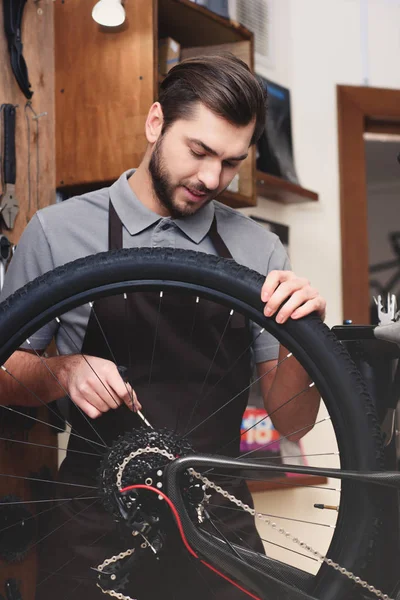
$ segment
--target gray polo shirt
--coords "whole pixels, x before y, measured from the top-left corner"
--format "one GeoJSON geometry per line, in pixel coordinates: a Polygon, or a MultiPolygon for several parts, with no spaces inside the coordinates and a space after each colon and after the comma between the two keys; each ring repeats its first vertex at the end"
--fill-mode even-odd
{"type": "MultiPolygon", "coordinates": [[[[290,268],[287,255],[277,236],[242,214],[216,201],[210,203],[195,214],[181,219],[163,217],[151,211],[140,202],[129,186],[128,178],[135,171],[131,170],[126,172],[110,187],[79,196],[45,208],[36,213],[24,231],[8,269],[0,299],[3,300],[17,289],[46,272],[75,259],[108,250],[108,210],[110,197],[123,225],[123,244],[125,248],[140,247],[158,247],[179,248],[217,254],[208,234],[215,214],[219,233],[236,261],[265,275],[271,270],[290,268]]],[[[54,320],[29,339],[36,349],[44,349],[54,336],[60,354],[75,353],[81,348],[90,313],[90,307],[85,305],[62,316],[62,328],[54,320]],[[74,338],[74,345],[68,337],[74,338]]],[[[278,344],[272,336],[266,332],[255,340],[253,347],[255,363],[278,358],[278,344]]],[[[260,328],[253,325],[254,339],[258,335],[260,328]]]]}

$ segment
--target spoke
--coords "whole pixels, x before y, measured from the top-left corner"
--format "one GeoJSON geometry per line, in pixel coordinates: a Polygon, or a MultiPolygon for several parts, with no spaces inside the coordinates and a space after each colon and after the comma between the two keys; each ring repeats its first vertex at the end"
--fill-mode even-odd
{"type": "MultiPolygon", "coordinates": [[[[187,437],[195,431],[201,426],[223,409],[235,400],[242,394],[249,389],[264,377],[270,373],[286,360],[293,355],[290,353],[276,365],[266,372],[264,373],[253,381],[229,400],[209,415],[202,421],[183,436],[181,437],[187,437]]],[[[229,443],[232,443],[232,439],[229,443]]]]}
{"type": "Polygon", "coordinates": [[[262,457],[253,457],[251,461],[267,461],[267,464],[271,460],[281,460],[289,458],[308,458],[312,457],[333,456],[340,456],[340,452],[331,452],[327,453],[319,453],[307,454],[285,455],[274,456],[262,457]]]}
{"type": "Polygon", "coordinates": [[[252,450],[244,454],[240,455],[236,458],[244,458],[256,452],[261,450],[266,449],[272,445],[282,441],[282,440],[286,439],[292,435],[294,435],[303,431],[314,427],[319,424],[326,421],[330,421],[332,417],[326,417],[314,423],[305,426],[286,435],[287,436],[282,436],[276,440],[271,441],[264,445],[254,450],[252,450]]]}
{"type": "MultiPolygon", "coordinates": [[[[52,572],[40,582],[37,584],[36,588],[37,588],[50,579],[56,575],[63,569],[74,561],[77,557],[75,556],[73,557],[62,565],[57,570],[52,572]]],[[[91,543],[89,546],[90,547],[94,546],[96,544],[109,534],[109,532],[105,532],[107,533],[104,533],[91,543]]],[[[65,523],[61,526],[62,527],[65,523]]],[[[86,507],[89,508],[91,507],[86,507]]],[[[81,513],[76,513],[79,514],[81,513]]]]}
{"type": "MultiPolygon", "coordinates": [[[[119,365],[118,365],[114,354],[108,340],[103,328],[97,315],[94,307],[94,303],[89,301],[89,305],[95,318],[97,324],[99,328],[103,338],[105,342],[109,352],[112,359],[112,361],[117,368],[118,370],[119,365]]],[[[133,406],[133,396],[130,392],[126,381],[122,378],[129,396],[130,396],[132,404],[133,406]]]]}
{"type": "MultiPolygon", "coordinates": [[[[0,408],[4,409],[19,415],[30,419],[34,421],[45,425],[51,428],[56,430],[61,433],[64,433],[64,429],[63,429],[45,421],[36,418],[16,410],[4,405],[0,405],[0,408]]],[[[89,439],[74,433],[75,432],[70,432],[70,435],[82,439],[92,445],[94,444],[103,448],[107,447],[93,440],[89,440],[89,439]]],[[[98,456],[102,456],[99,450],[98,456]]]]}
{"type": "MultiPolygon", "coordinates": [[[[231,310],[230,312],[217,346],[205,377],[202,384],[198,397],[194,405],[189,418],[186,426],[185,431],[182,437],[186,437],[201,425],[204,421],[194,428],[187,432],[188,428],[189,428],[197,409],[199,404],[203,399],[201,395],[205,386],[207,382],[216,358],[233,314],[234,314],[234,310],[231,310]]],[[[216,411],[210,416],[213,416],[217,411],[216,411]]]]}
{"type": "Polygon", "coordinates": [[[231,310],[229,314],[228,318],[216,349],[208,370],[202,385],[200,394],[201,393],[205,386],[207,382],[216,358],[217,356],[223,340],[232,317],[234,313],[234,310],[231,310]]]}
{"type": "Polygon", "coordinates": [[[106,448],[107,446],[104,440],[99,433],[92,424],[87,416],[84,412],[71,397],[68,392],[48,365],[46,361],[37,351],[31,344],[30,340],[28,338],[26,341],[33,350],[41,362],[54,379],[62,391],[64,392],[65,396],[69,398],[75,405],[81,414],[93,431],[101,441],[106,448]]]}
{"type": "MultiPolygon", "coordinates": [[[[315,562],[319,562],[317,559],[309,555],[304,554],[298,551],[276,543],[266,539],[260,536],[261,541],[275,546],[285,550],[296,554],[314,561],[315,562]]],[[[252,549],[250,545],[240,536],[238,534],[239,532],[244,534],[246,533],[243,529],[239,528],[233,529],[231,526],[230,529],[235,536],[241,541],[246,544],[248,548],[252,549]]],[[[232,510],[236,510],[241,511],[241,509],[236,509],[232,508],[232,510]]],[[[222,506],[218,506],[218,508],[222,508],[222,506]]],[[[268,559],[268,556],[265,557],[268,559]]]]}
{"type": "MultiPolygon", "coordinates": [[[[335,529],[337,526],[333,525],[322,523],[305,520],[287,517],[276,515],[265,513],[257,512],[257,515],[260,515],[273,518],[292,521],[312,525],[335,529]]],[[[225,506],[223,505],[211,504],[214,506],[226,510],[234,511],[239,512],[243,512],[243,510],[239,508],[225,506]]]]}
{"type": "Polygon", "coordinates": [[[20,521],[7,526],[0,530],[0,533],[18,525],[23,521],[24,522],[29,520],[33,518],[36,518],[48,512],[55,510],[59,508],[64,504],[73,500],[78,499],[83,500],[94,499],[98,499],[97,495],[88,497],[82,495],[70,498],[44,500],[28,501],[12,502],[0,503],[0,508],[5,505],[26,504],[47,503],[49,502],[54,503],[58,502],[62,503],[39,512],[29,517],[24,518],[20,521]]]}
{"type": "MultiPolygon", "coordinates": [[[[131,347],[132,337],[133,336],[129,335],[128,354],[128,373],[132,374],[133,365],[132,364],[132,354],[131,347]]],[[[128,297],[126,293],[123,294],[124,297],[125,315],[126,324],[130,321],[130,304],[128,301],[128,297]]],[[[132,406],[132,410],[134,407],[133,396],[133,392],[131,398],[132,406]]]]}
{"type": "MultiPolygon", "coordinates": [[[[50,503],[76,500],[77,499],[83,500],[98,499],[98,495],[94,496],[78,496],[67,498],[60,498],[37,500],[23,500],[19,501],[7,502],[0,501],[0,508],[4,506],[11,505],[18,505],[46,503],[50,503]]],[[[47,512],[47,510],[51,510],[58,507],[52,507],[51,509],[47,509],[42,512],[47,512]]],[[[35,517],[44,513],[35,513],[35,517]]],[[[5,530],[1,529],[0,532],[5,530]]],[[[13,525],[9,526],[12,527],[13,525]]]]}
{"type": "MultiPolygon", "coordinates": [[[[47,403],[38,396],[33,392],[19,380],[3,365],[2,364],[1,369],[13,378],[13,380],[17,382],[23,388],[30,393],[57,418],[60,421],[64,424],[66,421],[60,414],[51,407],[51,403],[47,403]]],[[[70,425],[69,423],[66,424],[70,425]]]]}
{"type": "MultiPolygon", "coordinates": [[[[200,303],[200,299],[197,295],[195,302],[190,337],[189,341],[189,345],[192,346],[193,344],[193,339],[196,321],[197,315],[197,309],[200,303]]],[[[175,427],[174,432],[175,434],[178,430],[181,418],[182,412],[186,399],[184,395],[182,394],[179,407],[177,413],[177,417],[175,423],[175,427]]],[[[189,382],[189,373],[187,368],[185,378],[185,383],[189,382]]]]}
{"type": "MultiPolygon", "coordinates": [[[[64,596],[63,600],[67,600],[81,587],[82,583],[82,581],[80,581],[74,589],[70,592],[69,592],[67,596],[64,596]]],[[[80,579],[82,578],[77,578],[73,576],[72,576],[67,579],[75,580],[73,579],[80,579]]],[[[86,579],[89,581],[94,581],[92,580],[86,579]]],[[[66,577],[61,575],[60,577],[66,577]]]]}
{"type": "MultiPolygon", "coordinates": [[[[270,418],[282,408],[286,406],[301,395],[309,390],[309,389],[315,385],[313,383],[308,385],[304,388],[275,409],[261,418],[255,423],[250,427],[242,432],[227,444],[226,444],[219,448],[215,453],[216,454],[220,452],[228,445],[239,439],[247,433],[252,429],[267,419],[270,418]]],[[[272,371],[270,370],[268,373],[272,371]]]]}
{"type": "Polygon", "coordinates": [[[0,437],[0,441],[4,441],[8,442],[17,443],[34,446],[39,447],[55,449],[64,451],[73,452],[79,454],[94,456],[100,456],[97,454],[83,451],[75,450],[69,450],[65,448],[60,448],[59,446],[55,446],[36,443],[32,442],[13,439],[0,437]]]}
{"type": "MultiPolygon", "coordinates": [[[[253,551],[254,551],[254,547],[253,549],[250,544],[240,536],[238,534],[239,530],[242,533],[247,533],[243,530],[237,528],[233,529],[233,527],[229,525],[220,519],[214,512],[210,510],[210,513],[213,517],[215,519],[226,527],[229,531],[249,549],[253,551]]],[[[242,561],[244,559],[243,558],[236,550],[235,552],[239,557],[242,561]]],[[[223,508],[223,506],[219,505],[213,505],[217,508],[223,508]]],[[[210,519],[211,524],[214,526],[214,525],[210,519]]],[[[236,510],[240,511],[240,509],[236,510]]]]}
{"type": "Polygon", "coordinates": [[[49,483],[57,485],[65,485],[84,488],[89,489],[94,489],[98,490],[96,486],[94,486],[64,482],[49,480],[41,479],[33,477],[20,476],[13,474],[8,474],[0,473],[0,477],[12,477],[12,478],[38,482],[49,483]]]}
{"type": "MultiPolygon", "coordinates": [[[[27,551],[30,551],[56,532],[69,522],[75,519],[76,517],[84,512],[90,508],[97,502],[98,502],[98,498],[87,507],[86,507],[76,513],[66,521],[60,525],[55,528],[50,532],[41,538],[33,544],[28,548],[27,547],[27,551]]],[[[43,581],[37,585],[38,588],[41,583],[43,583],[43,581]]]]}
{"type": "Polygon", "coordinates": [[[235,360],[230,367],[210,389],[207,393],[203,398],[204,401],[212,392],[226,377],[233,369],[235,366],[244,355],[249,352],[253,345],[256,340],[266,331],[263,327],[252,341],[235,360]]]}
{"type": "Polygon", "coordinates": [[[163,291],[160,291],[158,309],[156,324],[153,342],[152,354],[151,359],[149,376],[148,385],[149,388],[151,384],[153,368],[154,364],[155,354],[157,342],[159,324],[161,312],[161,308],[163,296],[163,291]]]}
{"type": "Polygon", "coordinates": [[[96,371],[90,363],[86,356],[84,355],[79,347],[67,330],[62,323],[60,319],[56,316],[56,321],[61,329],[62,329],[74,346],[78,354],[84,359],[86,363],[109,395],[116,405],[117,407],[119,406],[117,401],[105,384],[96,371]]]}
{"type": "MultiPolygon", "coordinates": [[[[215,530],[220,537],[228,545],[232,552],[234,554],[241,560],[244,562],[248,562],[243,560],[243,558],[239,553],[233,546],[232,544],[226,537],[218,528],[212,519],[209,520],[209,521],[211,525],[215,530]]],[[[220,522],[223,523],[220,519],[214,515],[214,518],[220,522]]]]}

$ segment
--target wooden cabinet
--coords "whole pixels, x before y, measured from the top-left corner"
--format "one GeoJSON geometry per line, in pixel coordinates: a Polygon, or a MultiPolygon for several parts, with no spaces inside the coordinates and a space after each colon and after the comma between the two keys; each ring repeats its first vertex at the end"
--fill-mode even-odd
{"type": "MultiPolygon", "coordinates": [[[[240,25],[227,20],[188,0],[125,0],[126,20],[121,27],[111,30],[95,23],[91,17],[93,0],[55,0],[55,73],[56,123],[56,184],[58,188],[68,187],[81,188],[87,186],[94,187],[113,182],[124,170],[139,165],[146,147],[144,125],[149,107],[157,98],[158,74],[158,40],[169,36],[178,41],[183,49],[196,48],[196,52],[207,51],[206,46],[219,45],[245,58],[253,69],[253,34],[240,25]]],[[[223,200],[228,204],[235,207],[256,205],[255,148],[240,169],[238,192],[225,192],[223,200]]]]}

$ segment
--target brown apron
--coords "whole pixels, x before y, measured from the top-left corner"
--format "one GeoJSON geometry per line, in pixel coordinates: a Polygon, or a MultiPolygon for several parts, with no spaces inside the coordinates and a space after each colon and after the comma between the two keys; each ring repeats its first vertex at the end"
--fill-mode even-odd
{"type": "MultiPolygon", "coordinates": [[[[154,428],[168,428],[182,434],[190,431],[189,440],[196,451],[211,453],[224,446],[223,454],[239,455],[239,436],[242,417],[248,398],[248,392],[239,393],[248,386],[250,378],[250,350],[237,360],[251,341],[249,326],[245,318],[235,313],[230,317],[230,309],[202,298],[198,304],[192,294],[175,294],[166,290],[161,301],[159,292],[140,292],[101,299],[95,302],[90,316],[82,350],[84,354],[106,358],[127,369],[127,376],[143,407],[143,412],[154,428]],[[235,401],[201,425],[202,421],[237,394],[235,401]],[[235,366],[220,384],[216,385],[236,360],[235,366]]],[[[36,600],[49,600],[62,593],[60,600],[74,596],[87,600],[99,600],[104,597],[92,582],[96,575],[90,568],[129,547],[129,538],[121,538],[112,519],[98,503],[88,508],[91,501],[75,500],[52,512],[60,513],[55,522],[66,524],[51,536],[43,549],[36,600]],[[53,571],[58,570],[57,575],[40,584],[53,571]]],[[[148,560],[130,575],[131,582],[123,593],[139,600],[167,599],[176,600],[199,600],[205,597],[216,597],[220,600],[244,600],[247,596],[191,558],[177,538],[168,542],[168,550],[157,560],[148,560]]],[[[249,514],[212,507],[218,526],[226,537],[232,541],[263,552],[262,543],[256,531],[253,518],[249,514]]],[[[93,422],[95,427],[108,446],[120,434],[142,425],[138,416],[124,405],[117,409],[109,411],[93,422]]],[[[60,480],[96,485],[98,460],[94,457],[69,452],[60,469],[60,480]]],[[[110,200],[109,221],[109,250],[122,248],[123,226],[110,200]]],[[[97,441],[91,428],[76,407],[72,406],[71,423],[74,430],[81,435],[97,441]]],[[[220,484],[251,506],[252,499],[245,483],[222,480],[220,484]]],[[[209,235],[218,254],[226,258],[233,258],[218,232],[215,217],[209,235]]],[[[93,447],[80,438],[70,436],[68,449],[93,453],[93,447]]],[[[68,488],[73,496],[86,491],[78,488],[68,488]]],[[[67,486],[59,486],[65,496],[67,486]]],[[[226,500],[216,498],[215,502],[221,504],[226,500]]]]}

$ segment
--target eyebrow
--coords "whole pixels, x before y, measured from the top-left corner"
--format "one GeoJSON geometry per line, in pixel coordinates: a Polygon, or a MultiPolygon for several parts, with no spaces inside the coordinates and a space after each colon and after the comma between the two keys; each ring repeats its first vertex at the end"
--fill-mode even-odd
{"type": "MultiPolygon", "coordinates": [[[[200,146],[208,153],[213,156],[215,156],[219,157],[219,153],[208,146],[203,142],[201,140],[192,138],[188,138],[188,141],[195,144],[200,146]]],[[[248,155],[248,153],[246,153],[238,157],[231,157],[224,160],[231,161],[240,161],[246,159],[248,155]]]]}

